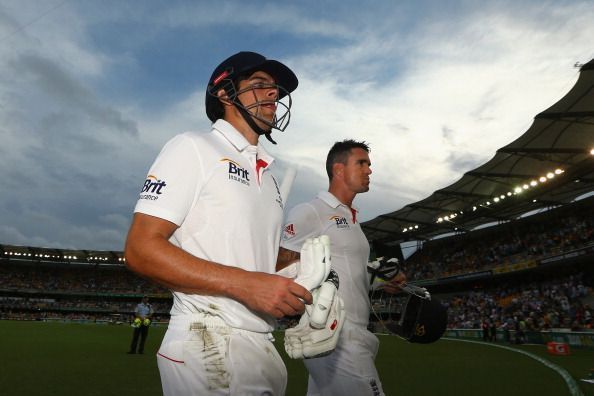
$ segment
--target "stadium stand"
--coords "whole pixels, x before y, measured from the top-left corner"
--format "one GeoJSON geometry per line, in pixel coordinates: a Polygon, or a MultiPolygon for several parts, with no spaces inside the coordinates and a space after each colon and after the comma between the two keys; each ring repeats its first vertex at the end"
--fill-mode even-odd
{"type": "Polygon", "coordinates": [[[88,321],[107,323],[127,323],[133,319],[134,309],[140,297],[145,294],[149,296],[155,312],[155,323],[167,322],[169,318],[169,309],[171,305],[171,297],[168,290],[137,276],[125,267],[122,252],[95,252],[51,249],[18,246],[0,245],[0,319],[88,321]]]}
{"type": "MultiPolygon", "coordinates": [[[[594,340],[592,317],[594,304],[594,198],[590,197],[565,206],[524,217],[518,220],[466,233],[425,242],[420,250],[411,255],[402,265],[412,283],[426,287],[448,308],[448,329],[473,329],[476,337],[482,337],[483,325],[494,328],[498,337],[488,337],[488,341],[501,340],[511,342],[538,342],[547,340],[541,335],[548,332],[578,332],[573,334],[589,333],[594,340]]],[[[382,330],[378,320],[385,320],[398,315],[403,302],[403,296],[392,296],[380,292],[372,294],[373,324],[378,331],[382,330]]]]}
{"type": "MultiPolygon", "coordinates": [[[[547,331],[573,331],[572,337],[553,336],[578,346],[594,346],[592,322],[594,265],[594,122],[594,59],[579,65],[579,76],[574,86],[557,102],[534,117],[533,123],[521,136],[496,151],[493,157],[483,164],[467,172],[457,181],[432,193],[428,197],[362,223],[362,228],[371,244],[375,257],[397,257],[401,262],[410,282],[426,287],[445,304],[449,306],[449,324],[451,336],[491,339],[492,328],[501,330],[495,335],[510,341],[513,334],[520,343],[528,339],[544,341],[551,338],[547,331]],[[413,255],[404,260],[403,248],[416,249],[413,255]]],[[[397,315],[402,298],[375,291],[372,295],[372,305],[377,318],[383,320],[397,315]]]]}
{"type": "MultiPolygon", "coordinates": [[[[517,328],[522,321],[527,331],[545,331],[553,329],[592,330],[594,270],[592,264],[594,257],[594,197],[524,218],[515,222],[489,227],[473,232],[430,241],[402,264],[411,282],[427,287],[449,307],[449,329],[480,329],[484,320],[493,323],[500,332],[517,328]]],[[[125,267],[122,252],[95,252],[0,245],[0,319],[91,321],[105,323],[128,323],[139,297],[143,294],[149,294],[156,313],[156,323],[168,321],[171,298],[168,290],[137,276],[125,267]]],[[[372,301],[375,313],[387,312],[402,303],[402,296],[384,296],[381,292],[372,301]]]]}

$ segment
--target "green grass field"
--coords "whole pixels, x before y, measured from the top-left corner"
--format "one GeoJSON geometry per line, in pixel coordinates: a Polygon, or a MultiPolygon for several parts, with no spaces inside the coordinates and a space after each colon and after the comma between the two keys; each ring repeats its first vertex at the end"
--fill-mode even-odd
{"type": "MultiPolygon", "coordinates": [[[[2,358],[0,374],[0,395],[102,395],[149,396],[161,394],[155,353],[165,331],[163,327],[151,328],[144,355],[126,355],[132,331],[129,326],[0,321],[0,351],[2,358]]],[[[519,395],[570,395],[567,384],[559,374],[542,363],[525,355],[508,350],[480,344],[443,340],[431,345],[418,345],[407,343],[394,336],[380,336],[381,344],[377,364],[386,395],[504,395],[508,396],[519,395]]],[[[594,385],[578,380],[587,377],[594,365],[594,349],[572,349],[570,356],[549,356],[544,346],[522,346],[521,349],[563,368],[573,377],[583,394],[594,396],[594,385]]],[[[301,362],[288,359],[282,347],[282,333],[278,333],[276,342],[289,370],[288,395],[305,395],[307,375],[301,362]]]]}

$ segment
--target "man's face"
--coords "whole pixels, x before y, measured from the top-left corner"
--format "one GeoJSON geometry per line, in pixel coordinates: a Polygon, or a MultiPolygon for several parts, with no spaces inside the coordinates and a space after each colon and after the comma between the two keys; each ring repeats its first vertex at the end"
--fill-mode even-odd
{"type": "Polygon", "coordinates": [[[370,178],[372,171],[370,167],[371,163],[369,157],[368,152],[361,148],[352,148],[346,164],[344,167],[344,179],[346,184],[352,192],[359,193],[366,192],[369,190],[370,178]]]}
{"type": "MultiPolygon", "coordinates": [[[[238,92],[242,92],[237,97],[243,105],[250,113],[271,123],[273,122],[276,111],[276,102],[278,95],[278,89],[272,76],[265,72],[261,71],[257,71],[251,75],[245,80],[239,81],[238,92]]],[[[270,130],[270,126],[256,119],[253,120],[264,130],[270,130]]]]}

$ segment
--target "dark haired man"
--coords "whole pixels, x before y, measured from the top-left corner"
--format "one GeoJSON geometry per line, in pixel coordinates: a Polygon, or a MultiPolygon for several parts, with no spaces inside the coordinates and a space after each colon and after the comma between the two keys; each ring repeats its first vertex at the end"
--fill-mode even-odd
{"type": "Polygon", "coordinates": [[[135,315],[132,327],[134,328],[133,335],[128,354],[135,354],[138,346],[138,353],[143,354],[146,340],[148,336],[148,332],[151,322],[152,316],[154,312],[149,300],[148,296],[144,295],[142,298],[141,302],[136,306],[134,314],[135,315]]]}
{"type": "Polygon", "coordinates": [[[367,271],[370,247],[358,221],[358,210],[351,205],[357,194],[367,192],[369,188],[371,171],[368,145],[364,142],[345,140],[334,144],[327,156],[326,168],[329,179],[329,190],[320,192],[314,200],[294,207],[289,213],[283,233],[279,255],[281,266],[299,258],[299,249],[305,239],[325,234],[330,237],[332,267],[338,274],[340,282],[338,294],[344,302],[346,318],[335,350],[327,356],[307,359],[304,362],[309,372],[308,395],[382,395],[383,391],[374,362],[378,347],[378,338],[367,330],[370,312],[369,291],[369,282],[367,271]]]}
{"type": "Polygon", "coordinates": [[[213,72],[206,90],[206,114],[213,123],[211,132],[207,134],[189,132],[176,136],[166,144],[150,169],[139,198],[126,244],[126,262],[131,269],[171,289],[174,297],[170,323],[158,353],[158,363],[164,395],[285,394],[287,374],[284,364],[271,341],[275,318],[303,313],[305,303],[312,303],[311,293],[293,280],[274,274],[279,244],[284,206],[278,184],[269,170],[273,159],[258,142],[261,135],[269,137],[272,130],[284,130],[289,122],[291,102],[290,93],[299,85],[296,75],[283,64],[252,52],[240,52],[223,61],[213,72]]]}

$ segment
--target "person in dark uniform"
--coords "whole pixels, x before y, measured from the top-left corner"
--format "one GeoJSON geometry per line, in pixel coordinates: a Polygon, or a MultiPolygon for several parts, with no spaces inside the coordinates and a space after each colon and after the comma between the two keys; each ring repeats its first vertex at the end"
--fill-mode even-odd
{"type": "Polygon", "coordinates": [[[136,354],[138,345],[138,353],[143,354],[144,350],[144,346],[147,338],[152,316],[154,312],[147,296],[143,296],[142,301],[136,306],[135,313],[135,318],[132,327],[134,328],[132,340],[128,354],[136,354]],[[139,339],[140,343],[138,344],[139,339]]]}

